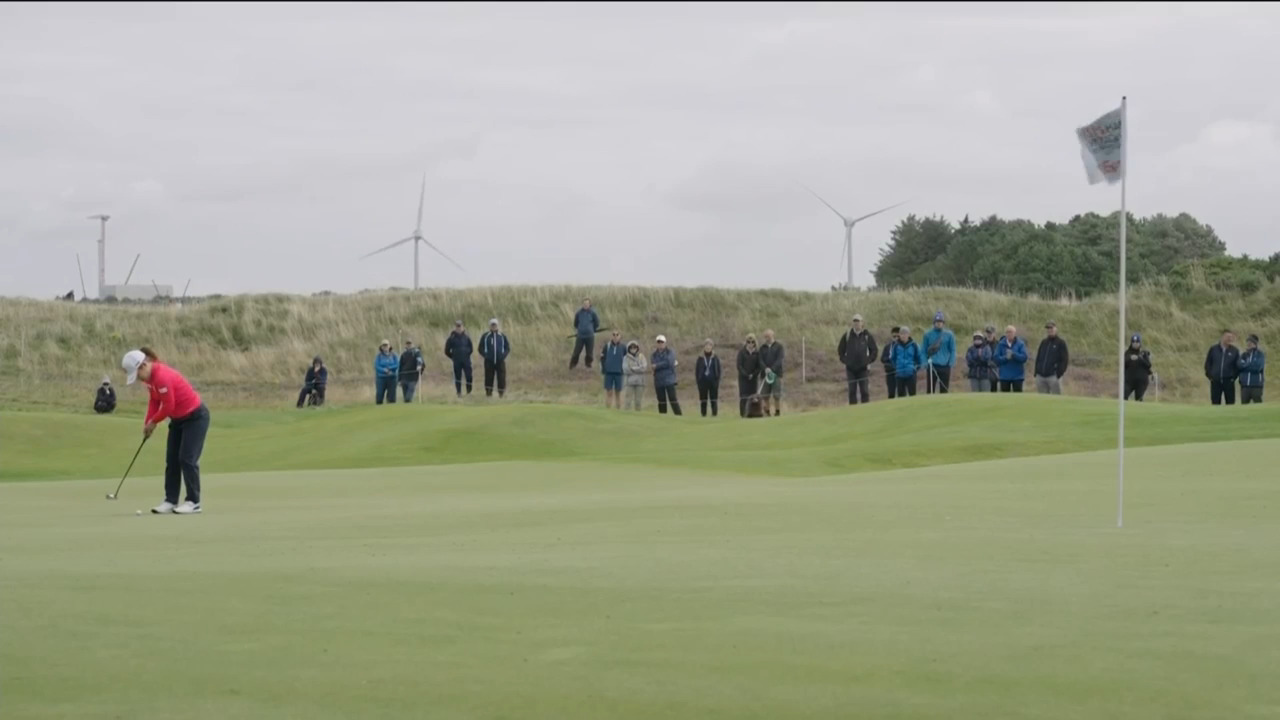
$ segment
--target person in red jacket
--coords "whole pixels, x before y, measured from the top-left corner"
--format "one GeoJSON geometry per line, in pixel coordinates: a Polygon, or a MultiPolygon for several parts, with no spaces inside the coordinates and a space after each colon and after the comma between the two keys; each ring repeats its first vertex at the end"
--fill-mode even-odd
{"type": "Polygon", "coordinates": [[[156,514],[194,514],[202,512],[199,463],[210,422],[210,414],[198,394],[181,374],[161,362],[153,350],[143,347],[126,353],[122,361],[129,385],[140,379],[148,389],[150,398],[143,430],[144,437],[148,439],[162,420],[169,419],[165,476],[165,501],[150,510],[156,514]],[[185,501],[178,504],[179,490],[184,480],[187,492],[185,501]]]}

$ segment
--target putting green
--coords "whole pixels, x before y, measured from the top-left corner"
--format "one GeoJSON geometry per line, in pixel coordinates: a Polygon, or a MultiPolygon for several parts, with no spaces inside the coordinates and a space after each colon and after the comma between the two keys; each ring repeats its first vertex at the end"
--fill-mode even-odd
{"type": "Polygon", "coordinates": [[[134,477],[115,504],[101,499],[115,481],[0,484],[0,666],[4,672],[4,718],[230,719],[235,718],[871,718],[1272,718],[1280,714],[1280,660],[1275,466],[1280,462],[1280,439],[1130,450],[1126,530],[1114,529],[1114,452],[1064,455],[804,479],[606,464],[531,462],[210,476],[206,481],[207,514],[196,517],[133,516],[159,499],[157,478],[134,477]]]}

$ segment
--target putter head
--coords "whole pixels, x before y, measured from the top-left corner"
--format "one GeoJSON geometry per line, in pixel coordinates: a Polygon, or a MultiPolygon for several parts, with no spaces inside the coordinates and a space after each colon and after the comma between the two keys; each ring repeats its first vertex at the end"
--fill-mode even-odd
{"type": "Polygon", "coordinates": [[[107,493],[109,494],[106,494],[106,499],[109,500],[114,500],[116,499],[116,495],[111,493],[107,493]]]}

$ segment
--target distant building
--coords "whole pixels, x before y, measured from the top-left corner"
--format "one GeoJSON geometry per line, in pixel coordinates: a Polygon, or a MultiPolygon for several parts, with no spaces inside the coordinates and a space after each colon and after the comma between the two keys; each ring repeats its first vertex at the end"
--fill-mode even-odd
{"type": "Polygon", "coordinates": [[[103,285],[100,291],[100,299],[114,298],[118,300],[143,301],[150,301],[159,297],[173,297],[173,286],[168,285],[136,284],[129,285],[103,285]]]}

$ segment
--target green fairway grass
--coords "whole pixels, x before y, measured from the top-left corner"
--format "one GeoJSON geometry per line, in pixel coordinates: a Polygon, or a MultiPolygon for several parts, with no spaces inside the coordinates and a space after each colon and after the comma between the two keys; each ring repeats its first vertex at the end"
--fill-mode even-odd
{"type": "MultiPolygon", "coordinates": [[[[1280,716],[1280,661],[1275,467],[1280,461],[1280,439],[1153,447],[1129,453],[1128,528],[1114,529],[1114,452],[1073,454],[829,476],[838,431],[856,438],[853,412],[810,423],[737,423],[681,431],[597,413],[538,416],[510,409],[432,419],[418,424],[431,448],[445,453],[444,433],[476,454],[521,426],[532,436],[516,455],[621,452],[611,433],[635,433],[635,459],[667,439],[689,467],[666,469],[600,462],[527,461],[355,470],[212,474],[206,479],[206,515],[191,517],[133,515],[160,497],[154,456],[115,504],[103,501],[103,480],[0,484],[0,717],[150,720],[488,718],[622,719],[683,718],[1002,718],[1248,719],[1280,716]],[[763,443],[766,450],[742,460],[792,477],[743,472],[714,454],[763,443]],[[801,463],[771,433],[824,446],[823,459],[801,463]],[[558,444],[551,429],[576,433],[558,444]]],[[[387,462],[419,460],[396,423],[381,447],[367,415],[291,416],[283,422],[215,416],[210,466],[268,462],[271,442],[313,429],[320,458],[336,457],[342,426],[352,431],[351,462],[377,462],[372,448],[399,449],[387,462]]],[[[861,431],[903,453],[939,457],[1001,434],[998,421],[955,432],[948,423],[977,407],[939,402],[937,421],[891,433],[878,425],[909,416],[907,404],[889,408],[861,431]]],[[[70,450],[77,442],[14,430],[26,421],[54,422],[5,414],[5,465],[15,451],[33,475],[40,444],[57,450],[48,476],[107,473],[70,450]]],[[[102,434],[74,439],[116,460],[136,426],[107,419],[102,434]]],[[[1173,433],[1179,409],[1145,407],[1134,416],[1173,433]]],[[[1065,422],[1070,442],[1094,441],[1085,417],[1065,422]]],[[[1048,444],[1046,423],[1025,425],[1032,448],[1048,444]]],[[[1114,430],[1099,409],[1097,443],[1114,430]]],[[[993,401],[982,409],[1000,418],[1011,410],[993,401]]],[[[840,452],[856,456],[862,448],[851,440],[840,452]]]]}
{"type": "MultiPolygon", "coordinates": [[[[736,406],[718,419],[682,418],[569,406],[541,405],[355,407],[316,411],[222,411],[215,406],[203,467],[210,473],[276,470],[357,468],[513,461],[599,462],[752,475],[803,477],[1113,448],[1116,442],[1116,402],[1100,399],[983,393],[925,397],[745,422],[736,417],[736,406]]],[[[0,412],[0,481],[119,477],[140,440],[141,418],[33,412],[0,412]]],[[[1128,444],[1133,447],[1198,442],[1280,437],[1280,406],[1219,407],[1132,402],[1128,407],[1128,444]]],[[[138,460],[143,472],[158,472],[164,457],[164,427],[138,460]]]]}

